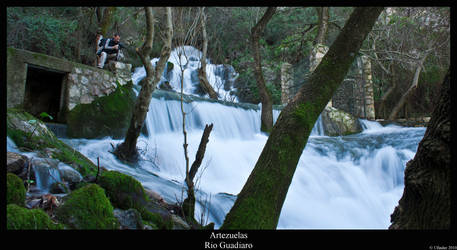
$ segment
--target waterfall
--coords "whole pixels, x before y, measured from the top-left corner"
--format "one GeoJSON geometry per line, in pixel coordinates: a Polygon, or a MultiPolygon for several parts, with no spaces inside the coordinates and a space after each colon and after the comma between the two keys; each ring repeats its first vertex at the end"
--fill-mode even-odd
{"type": "MultiPolygon", "coordinates": [[[[201,95],[208,98],[208,94],[202,94],[199,88],[198,70],[201,66],[200,58],[202,57],[202,52],[191,46],[183,46],[173,49],[171,53],[161,78],[158,84],[158,88],[163,83],[168,82],[174,91],[181,92],[181,75],[183,75],[183,93],[189,95],[201,95]],[[171,70],[169,69],[169,65],[173,65],[171,70]]],[[[234,102],[239,102],[236,96],[231,93],[235,90],[233,85],[238,75],[232,66],[221,64],[217,65],[211,63],[210,59],[207,59],[206,70],[208,80],[212,87],[219,94],[219,99],[234,102]]],[[[132,81],[136,84],[144,78],[146,74],[144,67],[137,67],[132,76],[132,81]]],[[[155,58],[151,60],[153,67],[158,62],[159,58],[155,58]]]]}
{"type": "MultiPolygon", "coordinates": [[[[388,228],[391,214],[401,196],[403,188],[403,174],[406,162],[414,157],[418,144],[425,132],[425,128],[409,128],[397,126],[382,126],[376,122],[361,120],[364,129],[362,133],[347,136],[329,137],[322,134],[322,124],[319,117],[300,159],[281,213],[278,228],[324,229],[329,228],[363,228],[367,229],[388,228]]],[[[186,113],[186,129],[188,133],[188,155],[192,164],[199,144],[205,124],[213,123],[214,127],[207,145],[205,156],[196,177],[197,199],[195,217],[198,221],[204,208],[205,201],[209,201],[208,222],[213,222],[219,228],[252,170],[267,140],[268,136],[260,131],[260,105],[252,105],[248,107],[238,104],[225,105],[220,102],[199,99],[193,100],[186,99],[184,106],[186,113]]],[[[156,91],[151,101],[146,121],[149,136],[140,135],[138,145],[145,158],[134,168],[124,165],[105,149],[110,147],[110,143],[116,144],[122,141],[106,138],[97,140],[77,139],[62,139],[66,142],[94,161],[100,156],[100,165],[131,175],[140,181],[144,187],[156,191],[170,203],[174,203],[185,198],[185,165],[183,149],[182,119],[179,100],[170,97],[165,91],[156,91]]],[[[274,110],[274,120],[279,116],[279,110],[274,110]]]]}
{"type": "MultiPolygon", "coordinates": [[[[300,158],[283,206],[277,228],[298,229],[385,229],[390,225],[390,217],[401,196],[404,186],[403,181],[406,162],[414,157],[419,143],[425,132],[425,128],[410,128],[392,125],[384,126],[372,121],[360,120],[364,130],[360,133],[346,136],[330,137],[323,134],[322,120],[319,116],[300,158]]],[[[191,164],[195,157],[205,124],[215,124],[206,148],[205,156],[196,177],[196,202],[195,217],[198,221],[205,209],[208,222],[215,222],[215,229],[219,228],[253,169],[268,138],[267,134],[260,132],[261,105],[253,105],[207,100],[186,96],[184,105],[188,145],[188,154],[191,164]]],[[[183,145],[182,119],[179,99],[170,92],[156,90],[153,94],[145,123],[149,136],[141,135],[138,139],[138,146],[143,158],[133,167],[120,162],[106,149],[123,141],[107,137],[102,139],[79,139],[59,138],[93,161],[100,157],[100,165],[132,176],[141,182],[144,187],[156,191],[169,203],[181,202],[185,197],[185,165],[183,145]]],[[[180,87],[177,80],[180,76],[179,65],[184,66],[184,92],[193,95],[196,89],[195,73],[199,64],[200,52],[192,47],[184,47],[187,57],[178,64],[177,49],[173,50],[169,61],[175,66],[164,71],[161,82],[168,81],[175,91],[180,87]]],[[[229,95],[233,88],[230,84],[237,75],[225,67],[211,64],[208,60],[208,78],[213,86],[221,85],[219,94],[229,95]],[[220,76],[229,74],[229,78],[220,76]]],[[[132,76],[135,85],[145,76],[144,68],[137,68],[132,76]]],[[[8,151],[16,149],[8,137],[7,142],[8,151]]],[[[274,110],[274,121],[278,118],[280,111],[274,110]]],[[[153,65],[157,62],[156,58],[152,60],[153,65]]]]}

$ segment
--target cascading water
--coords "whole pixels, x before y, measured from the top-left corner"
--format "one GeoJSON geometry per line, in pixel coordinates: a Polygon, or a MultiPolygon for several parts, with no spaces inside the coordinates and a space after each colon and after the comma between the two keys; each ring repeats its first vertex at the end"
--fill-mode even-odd
{"type": "MultiPolygon", "coordinates": [[[[278,228],[388,228],[390,215],[402,194],[403,186],[403,173],[407,161],[413,158],[418,144],[425,132],[425,128],[408,128],[397,126],[382,126],[375,122],[360,120],[365,130],[361,133],[349,136],[331,137],[323,135],[322,122],[318,120],[300,159],[280,216],[278,228]]],[[[266,135],[260,132],[260,109],[247,109],[235,105],[229,106],[213,102],[199,100],[183,104],[186,114],[186,129],[188,133],[188,153],[191,163],[195,156],[205,124],[213,123],[214,127],[209,139],[204,159],[196,178],[198,190],[195,217],[199,221],[205,206],[207,210],[208,222],[213,222],[219,228],[252,170],[267,139],[266,135]]],[[[185,199],[185,165],[183,149],[182,119],[179,101],[157,96],[152,98],[146,122],[149,136],[140,135],[139,144],[146,158],[135,167],[125,165],[116,160],[112,154],[107,151],[111,143],[118,144],[122,141],[109,138],[98,140],[74,139],[63,139],[94,161],[100,156],[101,165],[131,175],[141,181],[144,186],[161,194],[170,203],[185,199]]],[[[274,119],[278,117],[280,111],[274,111],[274,119]]]]}
{"type": "MultiPolygon", "coordinates": [[[[323,134],[322,122],[319,116],[300,159],[281,212],[278,228],[322,229],[341,228],[385,228],[389,226],[390,215],[401,196],[403,188],[403,175],[406,162],[414,157],[418,144],[425,132],[425,128],[408,128],[397,126],[382,127],[379,123],[361,120],[364,129],[362,133],[347,136],[329,137],[323,134]]],[[[184,103],[186,115],[186,129],[188,133],[188,153],[191,163],[194,159],[205,124],[213,123],[214,127],[207,145],[205,156],[196,177],[197,199],[195,217],[199,222],[204,212],[208,222],[215,222],[215,228],[219,228],[252,170],[267,140],[267,135],[260,132],[260,107],[245,108],[242,104],[226,105],[211,101],[196,100],[184,103]]],[[[100,156],[100,164],[108,169],[115,170],[128,174],[139,180],[144,187],[158,192],[169,204],[185,199],[185,163],[183,149],[182,119],[179,100],[155,94],[151,101],[146,122],[148,136],[140,135],[138,145],[143,153],[144,159],[134,166],[128,166],[118,161],[108,150],[112,145],[123,142],[108,137],[103,139],[61,139],[95,162],[100,156]]],[[[137,68],[132,77],[135,84],[145,75],[137,68]]],[[[193,84],[188,81],[183,89],[191,91],[193,84]]],[[[192,77],[192,70],[184,73],[185,80],[192,77]]],[[[168,80],[173,79],[169,70],[166,74],[168,80]]],[[[274,120],[278,117],[280,111],[274,111],[274,120]]],[[[189,66],[196,62],[189,57],[189,66]]],[[[8,150],[13,146],[8,139],[8,150]]],[[[171,80],[170,84],[177,87],[171,80]]]]}
{"type": "MultiPolygon", "coordinates": [[[[202,52],[191,46],[182,46],[174,49],[171,53],[166,67],[158,84],[158,88],[163,83],[168,82],[174,91],[181,92],[181,75],[183,75],[183,93],[188,95],[197,94],[201,94],[198,90],[199,83],[198,74],[198,70],[201,66],[200,58],[202,57],[202,52]]],[[[235,90],[233,85],[238,75],[232,66],[223,64],[216,65],[211,63],[210,59],[207,59],[206,69],[208,81],[219,96],[219,99],[234,102],[239,102],[236,96],[231,93],[235,90]]],[[[133,82],[137,83],[145,77],[145,71],[144,67],[138,67],[133,74],[132,77],[133,82]]],[[[151,60],[153,67],[158,62],[159,58],[155,58],[151,60]]],[[[203,94],[203,96],[208,97],[208,94],[203,94]]]]}

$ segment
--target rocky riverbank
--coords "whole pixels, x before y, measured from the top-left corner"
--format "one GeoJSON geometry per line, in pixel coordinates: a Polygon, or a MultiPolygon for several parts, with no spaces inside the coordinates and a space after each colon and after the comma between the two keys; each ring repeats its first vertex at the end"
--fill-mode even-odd
{"type": "MultiPolygon", "coordinates": [[[[187,222],[181,211],[179,204],[168,204],[156,192],[144,188],[137,180],[130,176],[116,171],[108,171],[105,167],[96,165],[83,155],[61,141],[38,119],[19,109],[7,109],[7,127],[8,143],[8,150],[16,152],[7,152],[7,229],[150,229],[198,229],[203,227],[194,220],[187,222]]],[[[211,224],[206,228],[212,228],[211,224]]]]}

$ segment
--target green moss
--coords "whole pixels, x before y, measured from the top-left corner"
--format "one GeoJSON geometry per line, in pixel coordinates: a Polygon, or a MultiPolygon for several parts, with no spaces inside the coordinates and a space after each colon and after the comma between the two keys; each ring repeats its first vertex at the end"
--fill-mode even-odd
{"type": "Polygon", "coordinates": [[[75,229],[118,229],[118,223],[113,214],[113,208],[105,194],[104,190],[96,184],[91,184],[74,191],[66,197],[63,205],[58,208],[56,213],[58,220],[75,229]]]}
{"type": "Polygon", "coordinates": [[[311,131],[320,113],[319,109],[318,111],[316,107],[316,106],[309,102],[307,102],[303,104],[299,104],[297,108],[293,111],[292,116],[305,128],[310,131],[311,131]]]}
{"type": "Polygon", "coordinates": [[[144,221],[142,221],[144,225],[148,225],[149,226],[154,230],[159,229],[157,225],[154,223],[150,221],[142,220],[144,221]]]}
{"type": "Polygon", "coordinates": [[[148,216],[145,214],[146,210],[145,207],[149,199],[146,194],[143,187],[140,182],[128,175],[115,171],[106,171],[101,174],[98,181],[99,185],[105,189],[107,195],[114,206],[122,209],[126,209],[133,208],[139,211],[146,220],[148,216]]]}
{"type": "Polygon", "coordinates": [[[156,213],[149,213],[149,215],[147,217],[147,224],[154,228],[152,229],[167,230],[171,230],[173,227],[173,223],[171,219],[168,220],[164,220],[160,214],[156,213]]]}
{"type": "Polygon", "coordinates": [[[174,64],[170,62],[167,62],[167,72],[171,72],[173,70],[174,66],[174,64]]]}
{"type": "Polygon", "coordinates": [[[9,127],[7,127],[7,136],[11,138],[16,145],[18,147],[25,148],[29,148],[33,145],[30,145],[26,139],[27,139],[27,134],[24,132],[20,130],[12,129],[9,127]]]}
{"type": "Polygon", "coordinates": [[[157,213],[153,213],[148,210],[148,204],[150,201],[141,183],[132,177],[128,175],[115,171],[105,171],[100,175],[98,182],[100,186],[104,188],[109,199],[115,207],[126,210],[127,209],[133,208],[139,211],[143,219],[152,223],[158,227],[158,229],[171,229],[173,226],[172,221],[163,219],[161,215],[157,213]]]}
{"type": "Polygon", "coordinates": [[[26,191],[23,182],[19,177],[14,174],[8,172],[7,177],[7,204],[16,204],[20,206],[24,206],[25,200],[26,191]]]}
{"type": "Polygon", "coordinates": [[[105,96],[95,99],[91,104],[77,104],[67,115],[68,130],[67,131],[68,136],[79,138],[98,138],[106,136],[111,136],[114,138],[122,138],[125,134],[129,126],[135,101],[136,96],[132,88],[132,84],[128,84],[123,86],[119,84],[114,92],[107,96],[105,96]]]}
{"type": "Polygon", "coordinates": [[[7,207],[7,230],[21,230],[28,229],[47,230],[64,229],[64,226],[62,224],[54,223],[44,211],[40,209],[28,209],[18,206],[15,204],[8,204],[7,207]]]}

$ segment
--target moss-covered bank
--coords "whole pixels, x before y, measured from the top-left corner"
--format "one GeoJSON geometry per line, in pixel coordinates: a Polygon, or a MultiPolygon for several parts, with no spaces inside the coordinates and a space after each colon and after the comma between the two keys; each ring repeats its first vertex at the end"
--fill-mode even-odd
{"type": "Polygon", "coordinates": [[[97,172],[97,166],[86,157],[68,145],[58,139],[51,131],[47,129],[46,125],[30,114],[20,109],[11,108],[7,110],[7,134],[15,143],[22,150],[34,151],[68,164],[76,167],[83,177],[91,176],[95,176],[97,172]]]}

